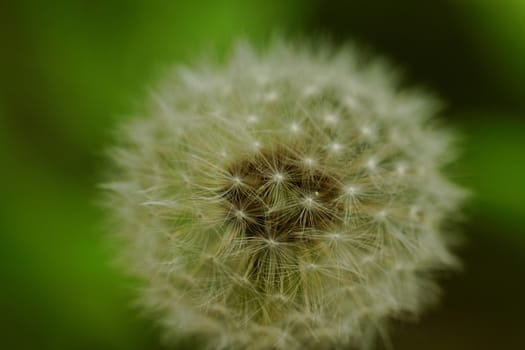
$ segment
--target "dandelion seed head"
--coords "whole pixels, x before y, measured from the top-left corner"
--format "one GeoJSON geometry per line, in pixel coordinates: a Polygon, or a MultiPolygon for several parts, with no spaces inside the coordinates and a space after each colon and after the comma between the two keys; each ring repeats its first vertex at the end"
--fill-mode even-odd
{"type": "Polygon", "coordinates": [[[120,238],[122,266],[144,284],[139,301],[161,324],[168,338],[183,335],[198,335],[210,349],[283,349],[366,348],[374,336],[384,331],[389,319],[418,314],[436,300],[434,271],[455,266],[444,224],[455,217],[466,192],[446,179],[442,170],[453,157],[452,137],[437,128],[430,117],[436,113],[434,99],[419,91],[402,89],[385,62],[364,65],[357,50],[348,48],[320,55],[317,49],[275,41],[263,54],[241,44],[225,64],[208,63],[180,70],[158,86],[146,117],[127,122],[122,129],[122,139],[112,154],[115,166],[106,202],[114,217],[116,235],[120,238]]]}

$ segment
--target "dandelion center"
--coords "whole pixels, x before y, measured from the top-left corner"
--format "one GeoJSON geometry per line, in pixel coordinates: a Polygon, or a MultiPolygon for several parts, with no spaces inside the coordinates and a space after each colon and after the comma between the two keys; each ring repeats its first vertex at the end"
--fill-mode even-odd
{"type": "Polygon", "coordinates": [[[335,175],[326,171],[319,162],[314,166],[310,163],[305,163],[304,156],[290,150],[282,148],[270,150],[264,150],[232,162],[227,170],[230,180],[221,188],[220,193],[227,212],[242,212],[244,216],[235,215],[236,222],[240,219],[245,221],[243,225],[236,224],[240,234],[249,237],[259,237],[277,241],[292,242],[305,239],[304,232],[310,230],[323,230],[338,223],[339,213],[337,200],[342,190],[340,183],[335,175]]]}

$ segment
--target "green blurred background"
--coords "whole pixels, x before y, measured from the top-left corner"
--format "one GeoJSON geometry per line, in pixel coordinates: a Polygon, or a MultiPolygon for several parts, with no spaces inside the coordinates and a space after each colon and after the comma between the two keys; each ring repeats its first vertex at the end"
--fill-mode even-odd
{"type": "Polygon", "coordinates": [[[110,266],[112,254],[105,239],[104,213],[97,205],[99,193],[97,186],[105,165],[104,151],[110,143],[113,127],[139,109],[150,85],[172,64],[188,63],[208,49],[223,54],[240,35],[262,46],[276,30],[287,35],[324,36],[338,43],[353,40],[389,57],[405,69],[407,83],[423,84],[440,94],[449,106],[442,118],[464,134],[463,156],[452,170],[455,179],[471,188],[474,193],[463,228],[467,242],[459,252],[465,265],[463,273],[451,275],[443,282],[445,289],[442,305],[415,324],[397,324],[388,342],[396,349],[519,349],[525,341],[525,0],[482,1],[358,0],[353,1],[299,0],[142,1],[136,0],[3,0],[0,5],[0,349],[163,349],[157,328],[132,307],[133,285],[110,266]]]}

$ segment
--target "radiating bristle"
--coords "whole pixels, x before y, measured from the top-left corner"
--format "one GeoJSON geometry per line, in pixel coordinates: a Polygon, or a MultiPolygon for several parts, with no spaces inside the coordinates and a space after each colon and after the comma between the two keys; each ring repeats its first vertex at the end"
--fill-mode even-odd
{"type": "Polygon", "coordinates": [[[117,168],[109,187],[108,205],[115,214],[122,250],[122,264],[145,284],[140,298],[146,308],[155,312],[169,337],[197,334],[212,349],[326,349],[343,347],[364,348],[372,346],[376,333],[383,332],[388,319],[417,314],[435,300],[436,290],[432,272],[455,265],[443,223],[456,214],[465,192],[445,179],[440,169],[455,156],[451,150],[452,136],[429,122],[435,111],[436,101],[421,93],[399,88],[394,73],[383,63],[363,64],[354,50],[347,48],[334,52],[276,42],[263,54],[257,54],[246,45],[240,45],[225,67],[208,63],[185,69],[166,79],[153,96],[148,116],[125,124],[121,142],[113,154],[117,168]]]}

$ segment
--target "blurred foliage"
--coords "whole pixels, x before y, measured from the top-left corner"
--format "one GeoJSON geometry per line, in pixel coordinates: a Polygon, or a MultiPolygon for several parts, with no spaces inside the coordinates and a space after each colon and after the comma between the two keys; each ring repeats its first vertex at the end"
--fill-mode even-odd
{"type": "Polygon", "coordinates": [[[462,17],[471,36],[473,44],[482,49],[483,53],[479,58],[485,69],[502,82],[510,87],[507,92],[521,101],[521,106],[525,105],[524,91],[525,87],[525,2],[521,0],[503,0],[499,1],[485,0],[466,0],[456,7],[461,11],[462,17]]]}
{"type": "Polygon", "coordinates": [[[484,115],[483,112],[477,112],[476,117],[461,123],[466,146],[459,168],[458,180],[471,188],[473,195],[472,202],[473,212],[471,216],[473,220],[484,218],[500,223],[502,232],[494,232],[499,235],[510,234],[510,239],[525,248],[525,128],[522,121],[517,120],[515,116],[507,116],[503,114],[496,114],[484,115]],[[493,122],[496,117],[498,122],[493,122]]]}
{"type": "Polygon", "coordinates": [[[417,348],[415,333],[444,341],[439,332],[451,335],[450,343],[424,344],[427,349],[450,348],[492,348],[484,339],[496,339],[498,335],[473,331],[462,338],[452,336],[457,329],[445,326],[457,317],[466,324],[479,324],[500,331],[512,345],[511,332],[523,326],[523,302],[503,303],[511,288],[518,299],[524,288],[520,278],[525,246],[525,44],[525,3],[520,0],[489,1],[373,1],[357,0],[349,2],[260,0],[176,1],[107,0],[73,1],[10,0],[0,3],[0,274],[0,329],[2,349],[161,349],[155,325],[139,316],[131,304],[134,286],[110,266],[112,253],[105,239],[104,213],[96,204],[99,193],[96,187],[104,167],[104,149],[109,145],[114,125],[141,108],[140,102],[152,82],[174,63],[187,63],[204,50],[223,54],[235,39],[242,35],[262,45],[276,29],[288,34],[324,34],[340,42],[353,38],[388,56],[405,67],[408,81],[419,82],[434,88],[451,104],[445,115],[448,123],[464,132],[464,155],[453,171],[458,181],[470,187],[474,194],[465,228],[473,253],[466,255],[467,282],[451,283],[452,300],[440,315],[394,341],[406,348],[417,348]],[[462,307],[453,296],[468,298],[473,291],[478,296],[462,307]],[[491,313],[475,312],[476,308],[486,308],[491,313]],[[497,254],[488,249],[502,246],[497,254]],[[494,283],[485,286],[487,278],[494,283]]]}

